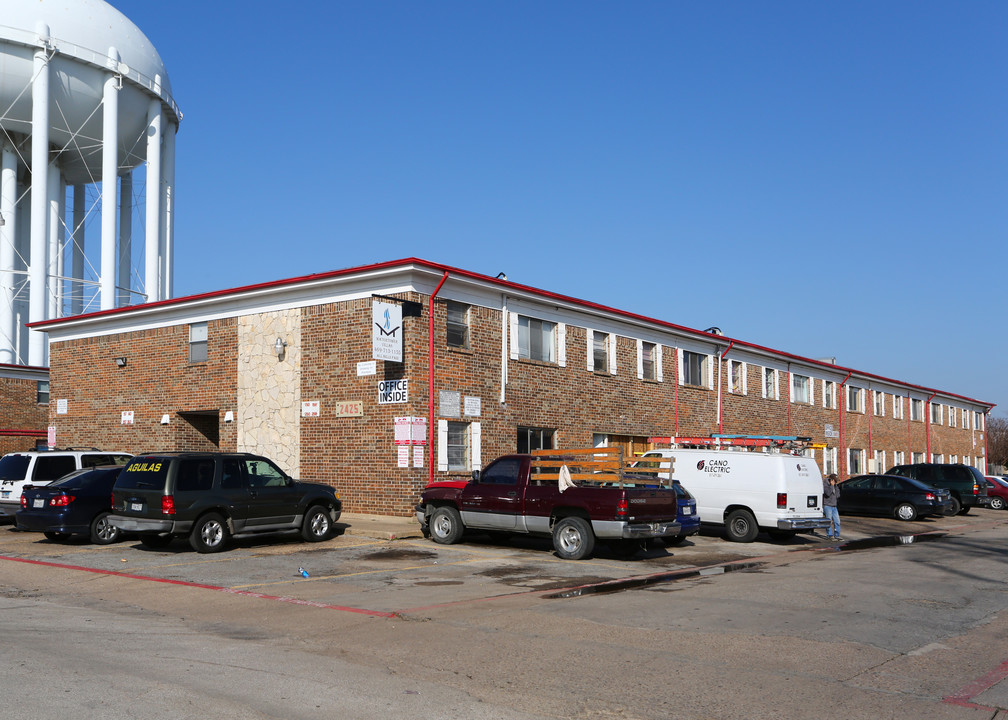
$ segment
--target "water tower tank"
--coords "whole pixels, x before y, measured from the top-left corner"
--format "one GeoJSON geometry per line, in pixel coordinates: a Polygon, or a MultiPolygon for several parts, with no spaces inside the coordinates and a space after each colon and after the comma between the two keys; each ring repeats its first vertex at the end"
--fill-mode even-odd
{"type": "Polygon", "coordinates": [[[0,258],[0,363],[43,365],[48,362],[44,334],[26,332],[23,323],[171,297],[174,188],[174,140],[181,114],[173,98],[165,66],[151,42],[128,18],[103,0],[4,0],[0,20],[0,258]],[[100,238],[100,253],[85,252],[85,237],[100,238]]]}

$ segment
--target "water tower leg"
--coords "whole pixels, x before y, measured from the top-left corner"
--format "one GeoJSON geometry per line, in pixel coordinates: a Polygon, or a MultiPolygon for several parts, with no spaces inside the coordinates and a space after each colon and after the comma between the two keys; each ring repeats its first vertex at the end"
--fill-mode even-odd
{"type": "MultiPolygon", "coordinates": [[[[100,310],[114,309],[116,300],[116,235],[116,201],[118,158],[117,138],[118,134],[118,91],[120,79],[114,70],[106,76],[103,92],[102,175],[100,287],[100,310]]],[[[109,63],[117,69],[119,54],[115,48],[109,48],[109,63]]]]}
{"type": "MultiPolygon", "coordinates": [[[[43,47],[36,51],[34,57],[34,80],[32,86],[31,200],[29,278],[29,322],[44,321],[47,308],[46,298],[48,194],[49,144],[49,68],[47,50],[43,47]]],[[[38,332],[29,332],[28,365],[43,366],[45,361],[46,334],[38,332]]],[[[48,40],[48,31],[42,39],[40,31],[40,39],[48,40]]]]}

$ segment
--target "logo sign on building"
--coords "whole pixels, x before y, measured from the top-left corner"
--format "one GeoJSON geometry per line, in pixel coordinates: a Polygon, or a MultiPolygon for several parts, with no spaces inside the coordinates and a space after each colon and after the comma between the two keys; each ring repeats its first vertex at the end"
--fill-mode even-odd
{"type": "Polygon", "coordinates": [[[408,401],[408,379],[399,379],[382,381],[378,382],[378,404],[404,403],[408,401]]]}
{"type": "Polygon", "coordinates": [[[372,307],[372,333],[373,359],[397,362],[402,362],[402,311],[401,306],[395,303],[385,303],[375,301],[372,307]]]}

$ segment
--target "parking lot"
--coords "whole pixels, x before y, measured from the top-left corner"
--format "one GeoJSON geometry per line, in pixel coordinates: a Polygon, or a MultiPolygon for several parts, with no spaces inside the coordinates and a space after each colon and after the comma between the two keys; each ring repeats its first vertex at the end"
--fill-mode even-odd
{"type": "Polygon", "coordinates": [[[466,536],[463,542],[445,547],[423,538],[413,519],[346,515],[338,526],[339,535],[321,544],[303,543],[297,535],[274,535],[234,541],[224,553],[206,555],[195,552],[181,539],[164,549],[149,549],[132,537],[110,546],[97,546],[80,539],[52,543],[38,533],[19,532],[10,526],[0,526],[0,553],[4,560],[78,568],[82,572],[115,574],[140,579],[198,586],[296,603],[310,603],[368,614],[406,614],[434,606],[528,593],[548,598],[602,591],[607,592],[669,582],[681,582],[726,572],[798,561],[826,553],[853,552],[910,542],[922,543],[941,538],[947,533],[996,523],[1008,517],[992,510],[975,510],[968,515],[903,522],[882,518],[844,517],[844,543],[831,543],[820,537],[802,534],[787,542],[773,542],[762,533],[754,543],[732,543],[707,530],[674,548],[652,543],[631,559],[620,558],[600,544],[590,559],[567,562],[556,557],[548,538],[466,536]]]}

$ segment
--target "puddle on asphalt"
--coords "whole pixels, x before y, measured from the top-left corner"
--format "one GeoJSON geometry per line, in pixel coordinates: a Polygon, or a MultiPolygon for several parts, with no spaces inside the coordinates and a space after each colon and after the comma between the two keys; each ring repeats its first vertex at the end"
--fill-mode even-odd
{"type": "Polygon", "coordinates": [[[410,549],[393,549],[395,548],[370,553],[361,557],[362,560],[408,560],[412,561],[429,560],[437,558],[437,553],[429,551],[410,549]]]}
{"type": "MultiPolygon", "coordinates": [[[[759,570],[766,562],[739,562],[718,565],[696,569],[687,569],[641,577],[614,580],[586,584],[544,596],[548,599],[567,599],[592,594],[614,593],[649,586],[724,574],[730,572],[759,570]]],[[[903,546],[940,540],[946,537],[947,533],[928,533],[917,535],[905,535],[876,537],[850,541],[834,546],[829,546],[818,549],[824,552],[845,552],[897,546],[903,546]]]]}
{"type": "Polygon", "coordinates": [[[680,570],[641,577],[621,579],[570,588],[560,592],[543,596],[548,599],[566,599],[591,594],[602,594],[620,592],[652,585],[723,574],[731,572],[751,570],[760,568],[766,564],[762,562],[742,562],[740,563],[730,563],[708,568],[680,570]]]}
{"type": "Polygon", "coordinates": [[[947,533],[927,533],[918,535],[907,535],[876,537],[859,540],[848,541],[834,547],[823,548],[824,550],[841,551],[853,551],[886,547],[909,545],[935,541],[947,538],[947,533]]]}

